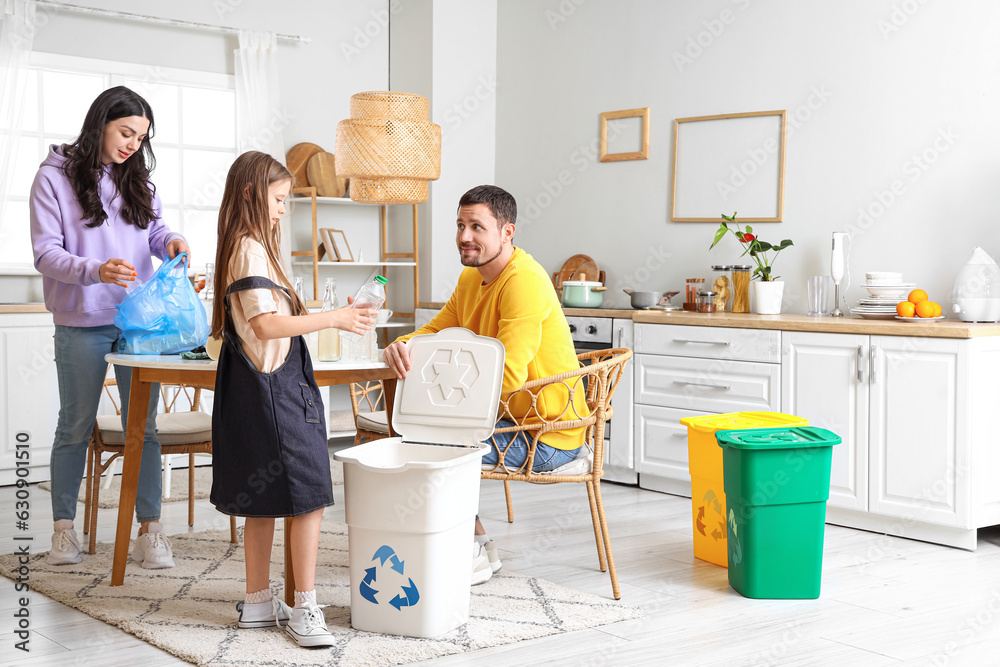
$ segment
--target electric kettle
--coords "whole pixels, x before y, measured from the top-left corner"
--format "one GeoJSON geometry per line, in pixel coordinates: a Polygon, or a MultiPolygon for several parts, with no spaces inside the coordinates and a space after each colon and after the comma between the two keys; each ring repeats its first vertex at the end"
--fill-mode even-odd
{"type": "Polygon", "coordinates": [[[1000,266],[978,245],[974,250],[971,259],[960,271],[956,279],[952,297],[954,311],[963,322],[1000,322],[1000,266]]]}

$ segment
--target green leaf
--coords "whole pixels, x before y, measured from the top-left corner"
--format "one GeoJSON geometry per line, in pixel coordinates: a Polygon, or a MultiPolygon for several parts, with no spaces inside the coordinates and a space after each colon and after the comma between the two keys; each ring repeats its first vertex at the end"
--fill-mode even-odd
{"type": "Polygon", "coordinates": [[[715,247],[716,244],[722,240],[729,231],[725,223],[721,223],[720,227],[716,232],[714,240],[710,247],[710,249],[715,247]]]}
{"type": "Polygon", "coordinates": [[[780,250],[786,248],[793,245],[793,242],[789,239],[784,239],[776,248],[780,250]]]}
{"type": "Polygon", "coordinates": [[[731,217],[721,213],[721,217],[731,222],[736,222],[736,212],[734,212],[734,213],[731,217]]]}
{"type": "Polygon", "coordinates": [[[746,226],[745,227],[745,232],[748,233],[752,233],[752,227],[748,225],[746,226]]]}
{"type": "Polygon", "coordinates": [[[755,240],[754,243],[758,248],[759,251],[763,252],[774,249],[770,243],[757,240],[755,240]]]}

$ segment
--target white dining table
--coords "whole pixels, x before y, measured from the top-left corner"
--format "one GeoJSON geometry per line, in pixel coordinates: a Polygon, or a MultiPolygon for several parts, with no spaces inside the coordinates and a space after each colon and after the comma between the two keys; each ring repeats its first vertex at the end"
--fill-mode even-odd
{"type": "MultiPolygon", "coordinates": [[[[115,365],[131,367],[132,375],[122,468],[122,479],[111,583],[112,587],[123,585],[132,525],[145,429],[145,419],[153,383],[180,384],[212,390],[215,386],[217,364],[216,360],[186,360],[177,355],[137,355],[115,353],[106,355],[106,361],[115,365]]],[[[353,361],[349,362],[313,362],[313,370],[317,385],[325,386],[382,379],[387,412],[392,414],[396,385],[396,375],[382,362],[353,361]]],[[[285,545],[285,598],[287,603],[293,604],[294,577],[287,539],[285,545]]]]}

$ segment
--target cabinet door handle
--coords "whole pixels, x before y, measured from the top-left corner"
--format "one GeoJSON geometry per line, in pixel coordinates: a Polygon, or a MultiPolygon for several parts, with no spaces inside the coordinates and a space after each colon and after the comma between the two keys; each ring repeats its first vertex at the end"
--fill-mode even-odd
{"type": "Polygon", "coordinates": [[[684,343],[702,344],[709,345],[716,345],[729,346],[731,342],[723,341],[706,341],[686,339],[673,339],[673,342],[684,343]]]}
{"type": "Polygon", "coordinates": [[[870,382],[872,385],[876,384],[876,368],[877,352],[878,348],[873,344],[870,349],[870,371],[869,369],[870,382]]]}
{"type": "Polygon", "coordinates": [[[859,345],[857,349],[857,380],[859,383],[864,382],[864,345],[859,345]]]}
{"type": "Polygon", "coordinates": [[[686,385],[690,385],[707,387],[712,388],[719,388],[725,390],[729,390],[731,386],[718,384],[701,382],[675,380],[673,384],[686,385]]]}
{"type": "Polygon", "coordinates": [[[623,327],[619,327],[618,332],[618,341],[617,345],[620,347],[622,346],[623,336],[623,327]]]}

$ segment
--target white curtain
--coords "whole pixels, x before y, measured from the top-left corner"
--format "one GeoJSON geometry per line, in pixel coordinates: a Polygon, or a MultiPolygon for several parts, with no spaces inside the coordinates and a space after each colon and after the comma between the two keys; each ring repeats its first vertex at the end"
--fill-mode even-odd
{"type": "Polygon", "coordinates": [[[22,108],[27,87],[27,66],[32,47],[36,18],[36,0],[0,0],[0,89],[0,238],[5,238],[4,227],[9,224],[28,224],[28,220],[18,221],[7,221],[4,212],[13,174],[20,134],[22,108]]]}
{"type": "MultiPolygon", "coordinates": [[[[283,128],[287,125],[289,118],[282,108],[280,94],[277,55],[277,38],[274,33],[240,30],[239,35],[239,47],[235,51],[237,147],[239,153],[254,150],[268,153],[284,165],[285,159],[283,128]]],[[[287,217],[282,222],[282,243],[281,252],[289,277],[291,274],[291,251],[290,228],[287,217]]]]}

